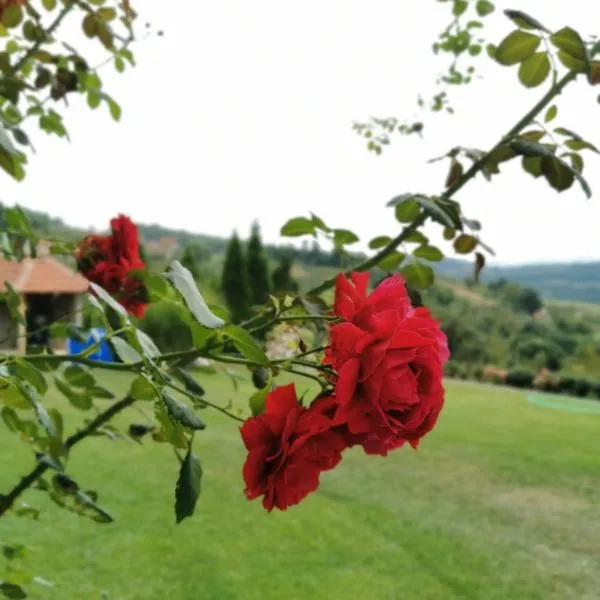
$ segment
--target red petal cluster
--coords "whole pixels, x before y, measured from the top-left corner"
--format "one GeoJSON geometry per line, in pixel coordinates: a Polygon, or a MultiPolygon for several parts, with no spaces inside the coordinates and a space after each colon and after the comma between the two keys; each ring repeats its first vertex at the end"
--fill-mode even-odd
{"type": "Polygon", "coordinates": [[[321,472],[331,469],[337,465],[346,446],[344,438],[333,430],[330,412],[330,398],[324,397],[313,402],[307,410],[298,401],[293,383],[276,389],[269,394],[266,400],[265,412],[246,421],[240,429],[248,454],[243,470],[246,485],[245,494],[250,500],[263,496],[263,505],[269,512],[275,507],[282,510],[301,501],[307,494],[317,489],[321,472]]]}
{"type": "Polygon", "coordinates": [[[275,507],[282,510],[297,503],[318,487],[320,473],[336,466],[346,448],[360,444],[366,453],[383,455],[407,443],[416,449],[421,438],[434,427],[444,403],[443,366],[449,357],[446,336],[426,308],[413,308],[403,280],[398,274],[388,278],[368,295],[368,274],[353,273],[349,281],[343,274],[337,278],[333,313],[341,319],[330,326],[331,345],[327,350],[324,362],[335,370],[334,393],[320,396],[307,408],[300,405],[292,385],[276,389],[267,396],[265,413],[246,420],[240,431],[249,454],[243,469],[247,498],[252,499],[263,496],[263,506],[270,511],[275,507]]]}
{"type": "Polygon", "coordinates": [[[111,220],[111,234],[106,236],[96,235],[89,235],[82,239],[78,246],[75,254],[79,271],[90,281],[100,286],[119,301],[128,312],[138,317],[142,317],[148,303],[142,283],[132,275],[132,271],[141,270],[146,267],[139,254],[139,237],[137,227],[128,216],[120,215],[111,220]]]}
{"type": "Polygon", "coordinates": [[[368,275],[354,273],[350,281],[342,274],[337,279],[334,312],[344,321],[330,326],[331,345],[326,354],[325,362],[333,367],[338,375],[335,388],[338,407],[334,419],[336,425],[346,427],[352,441],[361,445],[368,454],[386,455],[388,451],[408,443],[416,448],[421,438],[433,428],[444,403],[443,367],[449,356],[446,337],[427,309],[412,307],[403,279],[398,275],[387,278],[371,294],[367,294],[368,275]]]}

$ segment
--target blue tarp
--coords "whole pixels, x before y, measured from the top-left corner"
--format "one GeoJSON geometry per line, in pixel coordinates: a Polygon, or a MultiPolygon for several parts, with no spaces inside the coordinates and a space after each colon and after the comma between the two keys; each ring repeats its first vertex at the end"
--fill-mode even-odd
{"type": "Polygon", "coordinates": [[[106,331],[102,328],[94,328],[90,330],[90,334],[88,340],[84,342],[70,338],[68,340],[68,350],[69,354],[77,354],[83,351],[99,341],[100,341],[99,348],[92,354],[88,357],[92,360],[98,360],[108,362],[115,362],[111,347],[106,339],[106,331]]]}

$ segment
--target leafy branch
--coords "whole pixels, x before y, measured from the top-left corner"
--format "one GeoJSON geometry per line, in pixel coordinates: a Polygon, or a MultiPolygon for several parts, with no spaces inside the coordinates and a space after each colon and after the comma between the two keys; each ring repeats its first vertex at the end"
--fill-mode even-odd
{"type": "MultiPolygon", "coordinates": [[[[127,396],[122,399],[114,403],[104,411],[99,414],[84,427],[65,440],[64,445],[65,450],[67,451],[77,444],[97,431],[115,416],[127,408],[133,405],[136,399],[130,396],[127,396]]],[[[13,505],[19,496],[38,481],[38,480],[47,470],[51,468],[51,463],[38,461],[38,464],[26,475],[5,495],[0,495],[0,517],[4,515],[13,505]]]]}

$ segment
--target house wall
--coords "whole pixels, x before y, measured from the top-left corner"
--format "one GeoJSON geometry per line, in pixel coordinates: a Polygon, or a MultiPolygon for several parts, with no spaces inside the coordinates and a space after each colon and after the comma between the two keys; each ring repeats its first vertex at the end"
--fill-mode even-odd
{"type": "MultiPolygon", "coordinates": [[[[78,300],[79,296],[70,294],[58,294],[53,297],[52,312],[52,322],[60,321],[75,324],[79,322],[78,316],[75,313],[79,304],[78,300]]],[[[67,347],[67,340],[63,339],[50,339],[51,348],[56,351],[66,351],[67,347]]]]}
{"type": "Polygon", "coordinates": [[[11,316],[6,303],[2,302],[0,305],[0,349],[7,350],[12,350],[16,347],[17,325],[11,316]]]}

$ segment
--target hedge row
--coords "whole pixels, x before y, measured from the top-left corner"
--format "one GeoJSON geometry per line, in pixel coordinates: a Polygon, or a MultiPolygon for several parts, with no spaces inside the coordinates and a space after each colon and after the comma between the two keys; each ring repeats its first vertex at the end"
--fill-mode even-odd
{"type": "Polygon", "coordinates": [[[586,376],[563,373],[556,373],[543,369],[538,372],[524,367],[517,367],[505,370],[490,366],[486,367],[456,362],[451,360],[447,364],[445,370],[446,376],[454,378],[492,383],[524,389],[534,389],[548,392],[581,397],[589,397],[600,399],[600,381],[586,376]]]}

